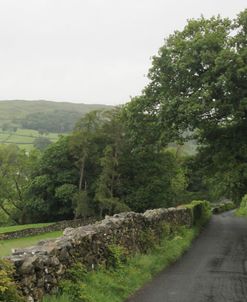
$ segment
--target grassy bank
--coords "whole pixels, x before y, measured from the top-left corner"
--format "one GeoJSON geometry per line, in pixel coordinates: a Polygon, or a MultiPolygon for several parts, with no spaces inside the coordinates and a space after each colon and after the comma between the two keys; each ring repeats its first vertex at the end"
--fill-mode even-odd
{"type": "Polygon", "coordinates": [[[236,217],[237,216],[240,216],[247,217],[247,194],[245,195],[244,195],[241,201],[240,206],[235,212],[236,217]]]}
{"type": "Polygon", "coordinates": [[[199,228],[186,229],[188,228],[180,228],[171,238],[162,240],[160,245],[156,246],[146,254],[139,254],[128,259],[126,263],[121,263],[116,269],[108,270],[102,268],[96,271],[85,273],[84,269],[78,267],[70,270],[70,275],[68,279],[62,283],[63,295],[56,297],[46,297],[42,302],[100,302],[104,301],[111,302],[119,302],[123,301],[155,276],[159,272],[166,267],[177,260],[190,246],[192,241],[199,232],[199,228]]]}
{"type": "Polygon", "coordinates": [[[235,211],[235,215],[241,217],[247,217],[247,208],[245,207],[241,207],[239,208],[235,211]]]}
{"type": "Polygon", "coordinates": [[[41,234],[39,235],[22,238],[17,239],[5,240],[0,240],[0,257],[2,257],[7,256],[11,254],[11,250],[17,248],[22,248],[30,246],[37,244],[40,240],[43,240],[50,239],[58,237],[62,235],[62,231],[55,231],[57,232],[53,232],[41,234]]]}

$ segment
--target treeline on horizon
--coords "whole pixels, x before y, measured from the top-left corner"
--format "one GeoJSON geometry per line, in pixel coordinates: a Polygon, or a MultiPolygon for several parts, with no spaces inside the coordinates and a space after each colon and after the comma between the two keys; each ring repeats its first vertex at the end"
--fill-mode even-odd
{"type": "Polygon", "coordinates": [[[35,130],[41,133],[67,133],[72,131],[75,126],[77,120],[92,110],[112,109],[112,106],[97,104],[72,103],[64,102],[56,102],[41,100],[33,101],[15,100],[9,101],[0,101],[0,130],[7,132],[15,132],[19,129],[26,129],[35,130]]]}
{"type": "Polygon", "coordinates": [[[124,211],[143,211],[150,208],[175,206],[196,199],[207,199],[214,202],[226,197],[238,203],[247,190],[247,9],[233,20],[214,17],[207,19],[190,20],[182,31],[177,31],[168,37],[153,60],[148,76],[150,81],[140,96],[135,97],[127,105],[108,111],[92,111],[79,120],[71,134],[48,146],[44,152],[33,151],[29,155],[14,146],[0,146],[0,207],[4,223],[19,223],[52,221],[92,216],[101,217],[124,211]],[[196,140],[198,144],[197,155],[189,156],[181,151],[182,143],[192,139],[196,140]]]}

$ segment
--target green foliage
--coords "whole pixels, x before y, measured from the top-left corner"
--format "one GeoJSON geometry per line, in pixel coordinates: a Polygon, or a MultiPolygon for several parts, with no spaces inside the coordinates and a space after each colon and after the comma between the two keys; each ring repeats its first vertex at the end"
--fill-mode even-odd
{"type": "Polygon", "coordinates": [[[47,216],[51,220],[65,219],[74,217],[84,217],[90,215],[96,215],[102,217],[106,214],[112,214],[129,210],[142,211],[150,208],[165,207],[176,205],[182,201],[187,187],[187,177],[182,163],[183,159],[163,148],[159,149],[157,145],[138,146],[138,141],[134,142],[128,123],[125,119],[129,112],[127,108],[105,112],[92,112],[81,119],[77,124],[72,134],[66,137],[62,137],[55,143],[46,149],[33,173],[33,179],[29,185],[28,206],[30,215],[34,221],[45,221],[47,216]]]}
{"type": "Polygon", "coordinates": [[[17,224],[25,221],[25,213],[24,209],[25,205],[25,201],[24,197],[28,183],[30,179],[31,171],[34,166],[34,162],[37,160],[38,154],[34,153],[27,154],[14,145],[0,145],[0,208],[3,215],[3,212],[8,219],[17,224]]]}
{"type": "Polygon", "coordinates": [[[212,205],[212,211],[214,214],[218,214],[223,212],[231,210],[236,208],[236,206],[233,202],[227,201],[229,202],[224,202],[217,204],[212,205]]]}
{"type": "Polygon", "coordinates": [[[122,117],[125,128],[125,138],[128,140],[124,151],[127,156],[123,156],[123,162],[120,162],[121,174],[123,181],[122,191],[126,204],[132,209],[136,211],[142,211],[149,208],[166,207],[177,205],[182,201],[187,185],[187,180],[184,167],[182,166],[180,157],[167,146],[168,142],[165,138],[161,122],[157,118],[157,109],[148,107],[145,95],[135,98],[122,109],[122,117]]]}
{"type": "Polygon", "coordinates": [[[67,296],[70,300],[68,301],[79,302],[90,302],[84,297],[84,291],[85,285],[84,287],[83,280],[85,279],[86,273],[87,273],[85,268],[82,264],[78,263],[75,263],[71,268],[66,271],[65,279],[60,282],[60,290],[62,291],[63,295],[67,296]]]}
{"type": "Polygon", "coordinates": [[[44,137],[40,136],[42,137],[37,137],[33,142],[34,147],[42,151],[44,150],[52,143],[50,139],[46,137],[44,137]]]}
{"type": "Polygon", "coordinates": [[[118,165],[118,161],[117,157],[116,150],[113,150],[112,146],[107,146],[104,150],[104,156],[101,160],[102,171],[99,177],[96,189],[95,199],[100,209],[101,214],[101,218],[103,213],[112,214],[120,212],[128,211],[129,207],[119,200],[119,198],[115,197],[116,186],[118,185],[119,177],[119,173],[117,170],[118,165]]]}
{"type": "Polygon", "coordinates": [[[107,247],[109,255],[108,256],[108,265],[110,268],[117,269],[121,268],[127,260],[127,256],[128,254],[127,250],[123,247],[119,245],[111,244],[113,245],[108,245],[108,247],[107,247]]]}
{"type": "Polygon", "coordinates": [[[18,291],[16,285],[13,280],[14,269],[10,262],[6,260],[0,260],[0,301],[3,302],[24,302],[24,299],[18,291]]]}
{"type": "Polygon", "coordinates": [[[142,230],[139,235],[138,237],[138,241],[144,253],[146,253],[151,249],[160,244],[161,241],[165,238],[165,239],[169,239],[172,234],[173,236],[176,232],[176,227],[169,224],[165,222],[159,222],[161,223],[157,223],[155,231],[151,229],[147,228],[142,230]]]}
{"type": "Polygon", "coordinates": [[[89,185],[91,185],[91,179],[95,177],[94,169],[98,169],[96,165],[99,160],[99,147],[101,132],[100,134],[100,129],[102,122],[102,116],[101,112],[93,111],[86,115],[86,116],[79,120],[72,134],[69,138],[69,149],[74,158],[74,163],[78,171],[79,175],[78,187],[80,192],[83,189],[87,190],[89,185]]]}
{"type": "Polygon", "coordinates": [[[28,191],[26,205],[28,208],[29,219],[36,222],[53,221],[73,218],[73,193],[75,193],[77,182],[77,172],[73,163],[73,158],[69,151],[68,137],[61,137],[58,141],[47,148],[42,155],[38,163],[32,172],[32,178],[28,186],[28,191]]]}
{"type": "MultiPolygon", "coordinates": [[[[98,105],[82,104],[67,102],[59,102],[45,101],[41,100],[33,101],[14,100],[12,101],[1,101],[0,106],[0,127],[4,124],[12,124],[20,127],[28,116],[28,121],[32,121],[36,124],[32,125],[33,126],[37,125],[38,123],[42,123],[42,119],[46,118],[48,114],[48,116],[57,121],[57,125],[52,125],[61,131],[61,125],[69,129],[73,129],[72,122],[72,117],[75,118],[74,122],[76,122],[78,115],[82,116],[93,110],[110,109],[112,106],[102,105],[98,105]],[[37,119],[33,121],[33,114],[38,114],[37,119]],[[62,117],[66,118],[62,121],[62,117]],[[56,118],[56,114],[59,116],[56,118]]],[[[53,121],[45,121],[49,123],[49,125],[53,121]]]]}
{"type": "Polygon", "coordinates": [[[171,142],[176,142],[180,143],[195,137],[199,145],[199,162],[203,169],[201,173],[203,182],[210,190],[211,199],[219,199],[224,196],[238,203],[247,190],[247,163],[246,118],[247,114],[246,97],[246,39],[247,33],[246,28],[247,10],[243,10],[235,20],[224,19],[219,16],[208,19],[202,17],[197,20],[189,20],[184,29],[169,36],[154,58],[149,74],[150,82],[144,90],[143,95],[133,99],[128,108],[132,113],[128,115],[133,136],[140,145],[153,144],[157,148],[171,142]]]}
{"type": "Polygon", "coordinates": [[[247,194],[245,194],[242,199],[240,205],[240,206],[236,211],[236,215],[239,216],[247,216],[247,194]]]}
{"type": "Polygon", "coordinates": [[[138,240],[139,240],[140,244],[141,245],[144,252],[146,252],[151,248],[157,243],[157,239],[153,231],[151,230],[142,230],[140,233],[138,240]]]}
{"type": "Polygon", "coordinates": [[[225,211],[228,211],[236,208],[236,206],[233,202],[230,202],[226,203],[224,207],[225,211]]]}
{"type": "Polygon", "coordinates": [[[199,154],[196,155],[187,157],[183,160],[182,165],[185,171],[185,174],[188,181],[188,186],[185,194],[184,195],[183,202],[189,202],[192,200],[208,200],[211,202],[214,200],[210,194],[209,193],[209,188],[208,184],[205,183],[204,179],[205,173],[203,167],[202,161],[198,155],[199,154]]]}
{"type": "Polygon", "coordinates": [[[236,212],[237,217],[238,216],[242,216],[246,217],[247,215],[247,209],[245,208],[240,207],[236,212]]]}
{"type": "Polygon", "coordinates": [[[70,184],[66,183],[60,186],[55,188],[55,197],[59,202],[59,207],[58,211],[59,215],[64,216],[62,215],[67,215],[68,211],[68,208],[74,208],[73,204],[74,200],[74,196],[77,192],[77,188],[74,184],[70,184]]]}
{"type": "Polygon", "coordinates": [[[22,127],[27,129],[31,129],[44,132],[49,132],[62,133],[71,131],[74,127],[75,125],[75,121],[79,120],[82,114],[79,112],[55,110],[54,111],[46,112],[40,112],[28,114],[21,122],[22,127]]]}
{"type": "Polygon", "coordinates": [[[59,302],[57,301],[62,302],[71,302],[71,299],[69,295],[61,294],[63,295],[59,295],[59,297],[53,296],[49,296],[43,297],[45,298],[41,301],[44,302],[59,302]]]}
{"type": "Polygon", "coordinates": [[[132,153],[128,158],[128,162],[124,162],[125,166],[122,173],[123,181],[123,193],[126,194],[126,204],[135,211],[143,211],[147,209],[154,208],[174,206],[180,203],[186,187],[186,181],[185,174],[178,160],[172,152],[164,151],[157,153],[151,150],[142,148],[142,151],[138,151],[138,153],[132,153]]]}
{"type": "Polygon", "coordinates": [[[247,208],[247,194],[245,194],[242,199],[241,202],[240,207],[247,208]]]}
{"type": "Polygon", "coordinates": [[[73,195],[74,213],[76,218],[81,217],[86,217],[91,216],[94,214],[93,210],[90,206],[90,200],[87,194],[87,191],[82,191],[84,190],[77,192],[73,195]]]}
{"type": "Polygon", "coordinates": [[[9,216],[10,215],[7,215],[4,211],[0,209],[0,228],[1,226],[5,226],[12,225],[13,223],[13,222],[9,216]]]}
{"type": "Polygon", "coordinates": [[[186,175],[179,159],[172,152],[161,150],[157,153],[153,147],[148,146],[137,150],[132,144],[127,122],[123,119],[122,110],[116,110],[112,112],[93,112],[83,118],[78,122],[72,135],[65,138],[60,138],[58,142],[47,148],[42,156],[38,166],[34,172],[34,177],[29,187],[30,197],[29,205],[33,219],[44,219],[49,216],[51,220],[70,218],[73,212],[78,217],[87,215],[94,212],[101,217],[105,214],[111,214],[128,210],[142,211],[149,208],[164,207],[177,204],[181,200],[187,185],[186,175]],[[78,185],[78,193],[66,189],[78,185]],[[53,213],[60,214],[55,218],[53,213]]]}
{"type": "Polygon", "coordinates": [[[151,249],[152,249],[157,246],[165,239],[167,240],[173,237],[179,232],[180,228],[174,225],[169,224],[166,222],[158,222],[155,228],[156,230],[147,229],[143,230],[140,234],[139,240],[140,240],[143,251],[146,253],[151,249]]]}
{"type": "Polygon", "coordinates": [[[194,225],[199,226],[203,226],[210,218],[212,214],[211,210],[211,206],[209,202],[207,201],[195,201],[197,200],[193,201],[189,204],[188,204],[184,206],[190,209],[192,213],[193,221],[194,225]]]}
{"type": "Polygon", "coordinates": [[[10,123],[5,123],[3,124],[2,125],[2,131],[16,132],[17,130],[19,128],[14,125],[10,123]]]}

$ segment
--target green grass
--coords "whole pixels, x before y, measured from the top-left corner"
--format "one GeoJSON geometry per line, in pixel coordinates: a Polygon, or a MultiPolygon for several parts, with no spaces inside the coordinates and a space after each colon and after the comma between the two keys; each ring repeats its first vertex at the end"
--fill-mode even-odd
{"type": "Polygon", "coordinates": [[[235,211],[235,215],[240,217],[242,216],[245,217],[243,216],[247,217],[247,208],[245,207],[241,207],[239,208],[235,211]]]}
{"type": "MultiPolygon", "coordinates": [[[[111,302],[121,302],[123,301],[149,281],[159,272],[178,259],[190,246],[192,241],[199,232],[197,228],[191,229],[181,229],[179,233],[173,238],[169,240],[164,239],[159,246],[157,246],[148,253],[146,254],[140,254],[131,258],[119,268],[115,270],[111,270],[99,269],[98,271],[87,273],[82,281],[78,281],[78,288],[80,288],[81,301],[94,302],[100,302],[104,301],[111,302]]],[[[73,288],[75,282],[70,282],[68,294],[64,293],[61,297],[47,297],[43,299],[43,302],[72,302],[74,301],[69,294],[73,288]]]]}
{"type": "Polygon", "coordinates": [[[34,245],[38,243],[41,240],[56,238],[61,236],[63,232],[61,231],[58,231],[54,232],[46,233],[34,236],[32,236],[24,238],[15,239],[7,240],[0,240],[0,257],[2,257],[7,256],[11,254],[11,250],[15,248],[22,248],[34,245]]]}
{"type": "MultiPolygon", "coordinates": [[[[69,296],[68,296],[64,294],[65,295],[61,295],[59,298],[54,296],[47,297],[42,300],[44,302],[72,302],[69,296]]],[[[105,300],[101,301],[103,302],[105,300]]]]}
{"type": "Polygon", "coordinates": [[[18,225],[12,226],[0,227],[0,234],[3,233],[12,232],[26,229],[31,228],[38,228],[46,226],[53,224],[54,223],[41,223],[37,224],[32,224],[18,225]]]}
{"type": "Polygon", "coordinates": [[[247,217],[247,194],[245,194],[242,198],[240,205],[240,207],[235,211],[235,215],[238,216],[243,216],[247,217]]]}

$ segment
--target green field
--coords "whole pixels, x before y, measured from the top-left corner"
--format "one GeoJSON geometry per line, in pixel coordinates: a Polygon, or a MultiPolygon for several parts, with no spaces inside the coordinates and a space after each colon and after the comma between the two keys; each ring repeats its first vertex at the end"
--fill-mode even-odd
{"type": "Polygon", "coordinates": [[[39,228],[53,224],[54,223],[40,223],[38,224],[32,224],[18,225],[12,226],[0,227],[0,234],[3,233],[12,232],[26,229],[33,228],[39,228]]]}
{"type": "Polygon", "coordinates": [[[63,232],[61,231],[55,231],[57,232],[52,232],[38,235],[29,237],[16,239],[8,240],[0,240],[0,257],[2,257],[7,256],[11,254],[11,250],[17,248],[22,248],[30,246],[37,244],[40,240],[51,239],[56,238],[61,236],[63,232]]]}
{"type": "MultiPolygon", "coordinates": [[[[41,136],[39,132],[35,130],[27,129],[18,129],[16,132],[0,131],[0,144],[16,144],[21,148],[26,150],[29,151],[34,148],[33,147],[33,143],[35,139],[41,136]]],[[[47,135],[43,135],[43,137],[47,137],[50,141],[55,142],[58,140],[59,134],[55,133],[48,133],[47,135]]]]}
{"type": "Polygon", "coordinates": [[[0,101],[0,144],[17,144],[22,149],[29,151],[33,148],[33,143],[35,139],[41,136],[37,130],[42,129],[48,133],[47,135],[42,135],[53,142],[57,141],[59,134],[68,133],[72,130],[77,120],[92,110],[100,110],[113,108],[112,106],[92,104],[61,102],[56,102],[41,100],[34,101],[16,100],[10,100],[8,101],[0,101]],[[34,114],[34,119],[29,117],[34,114]],[[28,121],[27,125],[24,123],[28,121]],[[17,128],[16,132],[13,131],[17,128]]]}

